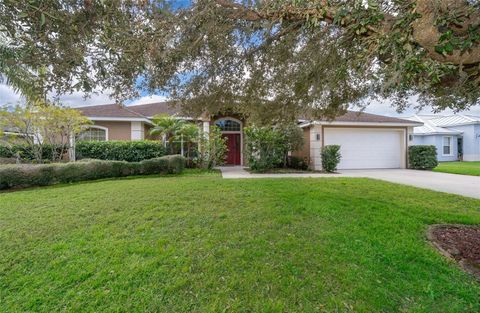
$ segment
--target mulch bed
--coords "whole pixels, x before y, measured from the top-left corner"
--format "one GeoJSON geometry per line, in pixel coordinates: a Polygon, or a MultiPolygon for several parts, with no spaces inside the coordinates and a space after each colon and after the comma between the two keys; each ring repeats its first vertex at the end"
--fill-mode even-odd
{"type": "Polygon", "coordinates": [[[458,225],[432,225],[428,231],[428,238],[441,253],[446,256],[457,261],[462,268],[476,276],[476,278],[480,280],[480,226],[458,225]]]}

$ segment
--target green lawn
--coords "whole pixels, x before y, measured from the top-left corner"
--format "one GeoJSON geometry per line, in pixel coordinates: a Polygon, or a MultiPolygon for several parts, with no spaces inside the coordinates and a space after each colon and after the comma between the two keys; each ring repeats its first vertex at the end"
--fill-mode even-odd
{"type": "Polygon", "coordinates": [[[0,312],[284,312],[480,312],[480,283],[440,255],[426,242],[425,231],[428,225],[438,223],[480,223],[480,201],[383,182],[359,178],[223,180],[216,174],[198,174],[175,177],[147,177],[57,186],[0,194],[0,312]]]}
{"type": "Polygon", "coordinates": [[[467,175],[480,176],[480,162],[441,162],[434,170],[434,171],[447,173],[467,175]]]}

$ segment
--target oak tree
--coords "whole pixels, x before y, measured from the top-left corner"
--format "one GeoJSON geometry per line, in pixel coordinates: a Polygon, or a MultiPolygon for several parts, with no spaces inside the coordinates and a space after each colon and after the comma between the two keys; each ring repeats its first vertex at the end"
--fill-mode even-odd
{"type": "Polygon", "coordinates": [[[36,86],[25,93],[38,91],[64,93],[79,90],[89,93],[98,88],[110,90],[119,101],[137,95],[139,90],[166,92],[182,103],[184,109],[193,113],[233,110],[260,119],[308,114],[333,116],[344,111],[347,107],[369,97],[391,97],[399,110],[405,109],[410,95],[419,95],[420,105],[432,105],[434,109],[466,109],[478,103],[480,94],[480,3],[474,0],[200,0],[188,2],[147,0],[3,0],[0,5],[0,71],[13,82],[19,77],[15,73],[31,73],[36,86]]]}

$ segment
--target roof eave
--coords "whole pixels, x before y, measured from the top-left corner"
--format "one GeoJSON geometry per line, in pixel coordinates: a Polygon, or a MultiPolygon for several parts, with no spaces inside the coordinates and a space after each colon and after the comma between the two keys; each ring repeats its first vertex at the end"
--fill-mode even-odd
{"type": "Polygon", "coordinates": [[[147,123],[151,125],[153,125],[152,121],[147,118],[135,117],[110,117],[92,116],[85,116],[92,121],[103,121],[122,122],[128,121],[131,122],[142,122],[147,123]]]}
{"type": "Polygon", "coordinates": [[[414,133],[413,135],[418,136],[422,136],[439,135],[447,135],[445,136],[452,135],[461,135],[464,133],[462,132],[433,132],[429,133],[414,133]]]}
{"type": "Polygon", "coordinates": [[[314,125],[330,126],[374,126],[397,127],[414,127],[423,126],[423,123],[413,122],[355,122],[351,121],[347,122],[341,121],[333,121],[329,122],[325,121],[313,121],[303,124],[301,124],[300,127],[303,128],[314,125]]]}

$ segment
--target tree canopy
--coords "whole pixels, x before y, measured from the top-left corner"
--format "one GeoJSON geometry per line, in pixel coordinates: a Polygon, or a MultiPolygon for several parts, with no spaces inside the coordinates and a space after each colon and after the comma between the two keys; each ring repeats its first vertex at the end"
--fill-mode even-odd
{"type": "Polygon", "coordinates": [[[36,83],[34,89],[21,90],[29,94],[36,91],[64,93],[81,90],[88,93],[97,88],[111,90],[118,101],[134,96],[142,89],[152,93],[160,91],[169,93],[173,99],[180,101],[187,112],[194,113],[234,110],[255,117],[269,116],[277,118],[307,114],[333,116],[344,111],[348,106],[370,97],[387,97],[393,99],[399,111],[404,108],[410,95],[418,95],[421,105],[432,105],[434,109],[465,109],[480,102],[480,3],[473,0],[242,0],[198,0],[179,5],[180,1],[140,0],[111,1],[89,0],[3,0],[0,4],[0,69],[10,80],[18,79],[13,69],[30,72],[36,83]]]}

